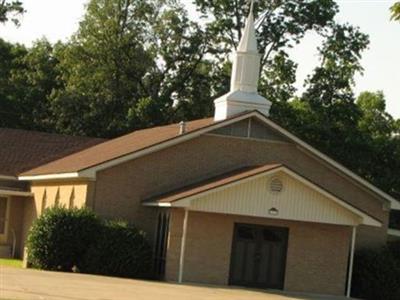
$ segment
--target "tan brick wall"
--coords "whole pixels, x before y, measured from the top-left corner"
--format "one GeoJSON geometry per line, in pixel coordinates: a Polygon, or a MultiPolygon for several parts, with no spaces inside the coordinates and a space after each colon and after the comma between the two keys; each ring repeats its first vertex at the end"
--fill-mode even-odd
{"type": "Polygon", "coordinates": [[[18,247],[20,256],[21,257],[26,239],[30,228],[34,220],[42,213],[44,192],[46,192],[45,208],[51,207],[55,204],[57,199],[58,203],[68,208],[72,202],[73,207],[81,207],[86,206],[87,201],[93,196],[93,182],[79,181],[70,180],[72,181],[53,181],[33,183],[31,186],[31,192],[33,193],[33,197],[28,197],[24,198],[23,205],[18,211],[18,214],[13,217],[19,220],[21,223],[20,235],[19,239],[21,242],[18,247]],[[71,203],[71,195],[73,200],[71,203]]]}
{"type": "MultiPolygon", "coordinates": [[[[310,292],[315,293],[343,295],[345,288],[348,256],[351,236],[351,228],[343,226],[267,219],[241,216],[193,212],[189,212],[187,238],[184,266],[184,282],[199,282],[213,284],[228,284],[230,260],[234,223],[242,223],[277,226],[289,228],[289,235],[284,290],[289,291],[310,292]]],[[[170,232],[167,256],[166,276],[167,280],[177,281],[183,217],[183,209],[172,209],[171,214],[170,232]]]]}
{"type": "MultiPolygon", "coordinates": [[[[153,195],[159,194],[208,177],[246,165],[256,165],[279,162],[286,165],[332,193],[386,223],[388,217],[387,212],[383,211],[381,202],[374,196],[357,185],[351,183],[349,179],[339,175],[319,160],[314,158],[290,144],[214,136],[209,135],[200,137],[169,148],[99,172],[95,184],[93,205],[96,211],[104,217],[113,218],[122,218],[134,223],[148,232],[150,237],[154,234],[156,209],[143,207],[141,201],[153,195]]],[[[362,245],[379,245],[385,241],[386,237],[385,233],[386,227],[375,231],[376,235],[370,235],[363,239],[362,245]]]]}
{"type": "Polygon", "coordinates": [[[51,181],[49,182],[43,182],[33,183],[31,187],[32,194],[33,192],[36,209],[40,214],[43,207],[43,201],[44,195],[46,199],[44,208],[53,207],[57,201],[60,206],[70,207],[70,203],[74,207],[82,207],[86,205],[87,197],[88,193],[90,194],[88,187],[92,184],[91,182],[81,181],[51,181]]]}

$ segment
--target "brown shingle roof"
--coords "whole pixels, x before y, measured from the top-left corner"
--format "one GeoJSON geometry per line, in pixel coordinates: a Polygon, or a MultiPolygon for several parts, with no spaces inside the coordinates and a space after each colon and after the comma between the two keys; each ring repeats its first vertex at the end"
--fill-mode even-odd
{"type": "Polygon", "coordinates": [[[78,137],[24,130],[4,128],[0,128],[0,175],[11,176],[15,176],[20,173],[59,158],[103,142],[103,139],[83,137],[78,137]]]}
{"type": "MultiPolygon", "coordinates": [[[[80,171],[117,158],[149,147],[174,138],[179,135],[179,124],[169,125],[140,130],[100,144],[49,163],[30,170],[19,175],[25,176],[74,172],[80,171]]],[[[186,124],[186,133],[188,133],[208,126],[214,123],[213,118],[207,118],[188,122],[186,124]]]]}
{"type": "Polygon", "coordinates": [[[261,166],[252,166],[244,167],[198,182],[181,188],[143,201],[145,203],[169,203],[198,194],[233,183],[234,182],[248,178],[269,171],[273,170],[282,166],[281,164],[268,164],[261,166]]]}

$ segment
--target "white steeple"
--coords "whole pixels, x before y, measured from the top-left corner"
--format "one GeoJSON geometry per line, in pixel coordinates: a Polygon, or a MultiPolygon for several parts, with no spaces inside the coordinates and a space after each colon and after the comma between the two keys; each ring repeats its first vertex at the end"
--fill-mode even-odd
{"type": "Polygon", "coordinates": [[[234,56],[234,60],[232,70],[230,92],[217,99],[214,101],[215,109],[215,114],[214,118],[216,121],[225,119],[230,116],[246,111],[253,110],[258,110],[262,113],[268,116],[271,104],[268,100],[264,98],[257,93],[261,58],[257,48],[253,11],[253,0],[252,0],[250,10],[243,33],[241,40],[234,56]]]}

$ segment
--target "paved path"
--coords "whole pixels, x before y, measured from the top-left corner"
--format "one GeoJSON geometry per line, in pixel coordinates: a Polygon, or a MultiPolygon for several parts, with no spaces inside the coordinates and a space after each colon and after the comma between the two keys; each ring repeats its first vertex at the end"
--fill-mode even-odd
{"type": "Polygon", "coordinates": [[[79,274],[62,273],[20,269],[0,266],[0,299],[15,300],[127,300],[171,300],[249,300],[285,300],[304,299],[311,300],[324,299],[337,300],[346,298],[324,297],[309,297],[302,295],[282,295],[264,291],[227,287],[166,283],[160,282],[125,279],[79,274]]]}

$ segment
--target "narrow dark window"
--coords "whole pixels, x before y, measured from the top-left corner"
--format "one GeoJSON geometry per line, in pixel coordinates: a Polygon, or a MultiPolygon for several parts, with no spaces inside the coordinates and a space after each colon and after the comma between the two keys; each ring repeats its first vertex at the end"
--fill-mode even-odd
{"type": "Polygon", "coordinates": [[[164,211],[159,213],[158,220],[156,237],[155,244],[155,252],[154,269],[155,273],[158,278],[163,279],[165,274],[165,268],[166,256],[168,237],[169,226],[169,222],[170,216],[168,211],[164,211]]]}
{"type": "Polygon", "coordinates": [[[390,214],[389,228],[393,229],[400,230],[400,210],[392,210],[391,209],[390,214]]]}
{"type": "Polygon", "coordinates": [[[6,223],[7,205],[8,199],[5,197],[0,197],[0,234],[4,234],[5,232],[6,223]]]}

